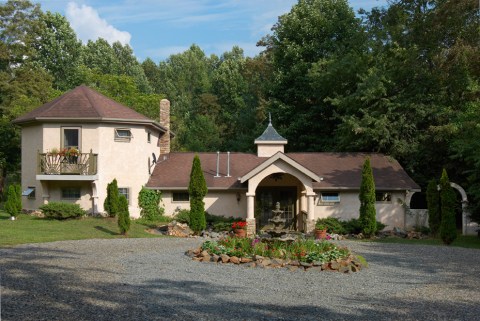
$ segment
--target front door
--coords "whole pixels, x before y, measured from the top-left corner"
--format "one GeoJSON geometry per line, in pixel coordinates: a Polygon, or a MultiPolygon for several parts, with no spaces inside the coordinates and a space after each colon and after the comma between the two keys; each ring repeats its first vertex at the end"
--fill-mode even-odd
{"type": "Polygon", "coordinates": [[[267,221],[273,217],[272,209],[273,211],[278,201],[280,204],[280,208],[284,213],[280,216],[286,220],[285,226],[292,230],[296,230],[296,224],[297,218],[296,211],[297,187],[258,187],[256,194],[256,210],[257,226],[263,227],[270,223],[267,221]]]}

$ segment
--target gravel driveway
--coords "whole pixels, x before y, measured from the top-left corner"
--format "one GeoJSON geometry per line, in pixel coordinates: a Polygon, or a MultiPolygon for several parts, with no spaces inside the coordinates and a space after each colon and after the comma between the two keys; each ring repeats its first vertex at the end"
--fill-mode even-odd
{"type": "Polygon", "coordinates": [[[196,262],[182,254],[200,243],[198,239],[159,238],[154,239],[96,240],[68,241],[18,246],[13,248],[0,249],[1,321],[18,320],[478,320],[480,316],[480,250],[432,246],[347,242],[343,242],[369,261],[371,267],[358,273],[344,274],[329,272],[292,272],[282,269],[265,269],[196,262]]]}

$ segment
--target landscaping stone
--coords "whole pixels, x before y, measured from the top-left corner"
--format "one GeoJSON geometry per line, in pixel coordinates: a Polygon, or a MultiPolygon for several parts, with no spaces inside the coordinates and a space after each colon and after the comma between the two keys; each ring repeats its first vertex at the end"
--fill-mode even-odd
{"type": "Polygon", "coordinates": [[[166,234],[170,236],[183,237],[188,237],[192,235],[193,235],[193,231],[189,228],[187,224],[179,223],[175,221],[171,221],[167,226],[167,230],[166,234]]]}
{"type": "Polygon", "coordinates": [[[230,263],[240,265],[247,267],[257,267],[267,269],[280,268],[285,267],[290,271],[309,271],[313,272],[326,271],[332,271],[344,273],[356,272],[360,271],[364,267],[359,259],[352,255],[344,259],[338,259],[334,261],[326,263],[319,262],[301,262],[297,260],[286,260],[278,258],[270,258],[256,255],[252,258],[246,257],[229,256],[225,254],[218,255],[214,254],[210,254],[205,250],[202,251],[200,247],[192,250],[187,250],[185,254],[193,259],[193,260],[201,262],[222,263],[230,263]]]}

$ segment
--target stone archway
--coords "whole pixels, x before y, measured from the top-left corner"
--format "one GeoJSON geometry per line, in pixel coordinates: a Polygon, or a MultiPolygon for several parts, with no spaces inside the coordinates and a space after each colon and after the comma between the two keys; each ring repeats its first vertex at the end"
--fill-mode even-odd
{"type": "MultiPolygon", "coordinates": [[[[477,223],[471,221],[468,210],[468,198],[466,193],[464,189],[459,185],[455,183],[451,182],[450,184],[452,188],[456,189],[460,193],[461,197],[462,209],[462,235],[476,234],[476,230],[480,227],[477,223]]],[[[415,192],[407,192],[406,199],[406,204],[410,212],[410,204],[412,197],[415,192]]]]}

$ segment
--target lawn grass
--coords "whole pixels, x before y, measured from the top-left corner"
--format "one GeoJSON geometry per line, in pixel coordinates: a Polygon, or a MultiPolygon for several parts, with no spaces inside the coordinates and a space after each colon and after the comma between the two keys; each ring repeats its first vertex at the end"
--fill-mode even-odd
{"type": "MultiPolygon", "coordinates": [[[[9,220],[10,216],[6,213],[0,210],[0,247],[10,246],[19,244],[30,243],[37,243],[67,240],[98,239],[125,238],[125,236],[120,235],[116,219],[108,218],[99,218],[87,217],[79,219],[70,219],[61,221],[57,220],[50,220],[23,214],[19,215],[15,221],[9,220]]],[[[142,238],[161,237],[161,235],[153,235],[144,231],[151,226],[133,221],[131,227],[128,233],[128,238],[142,238]]]]}
{"type": "MultiPolygon", "coordinates": [[[[445,246],[440,238],[415,239],[411,239],[392,237],[385,238],[372,240],[368,240],[373,242],[392,243],[408,244],[417,245],[417,244],[424,245],[432,245],[445,246]]],[[[449,246],[458,247],[469,248],[473,248],[480,249],[480,238],[475,235],[458,235],[456,240],[449,246]]]]}

